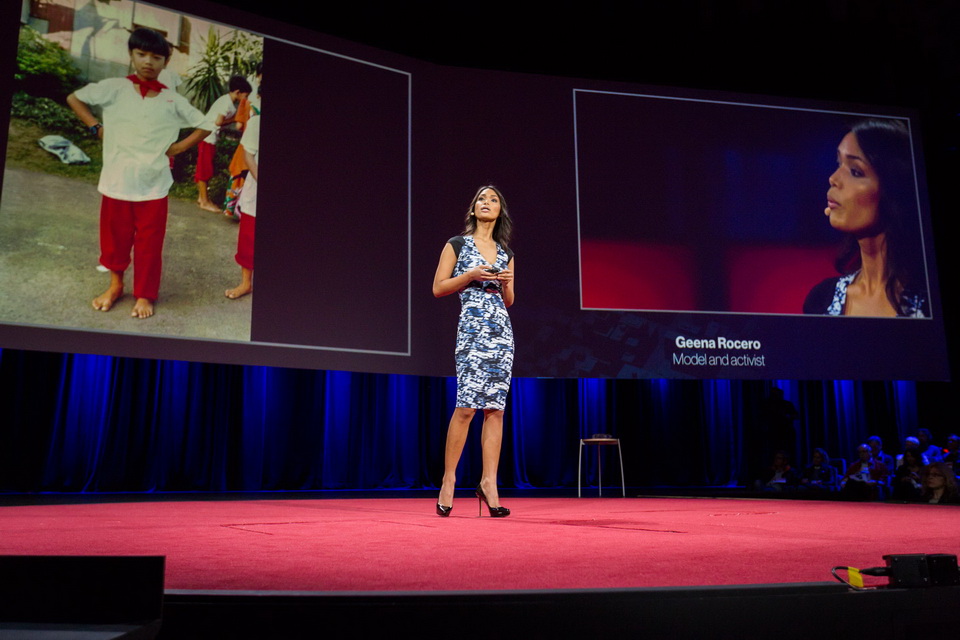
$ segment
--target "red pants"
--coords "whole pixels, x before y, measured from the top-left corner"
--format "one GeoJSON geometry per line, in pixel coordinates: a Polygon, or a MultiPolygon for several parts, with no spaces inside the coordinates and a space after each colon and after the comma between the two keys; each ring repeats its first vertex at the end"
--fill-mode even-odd
{"type": "Polygon", "coordinates": [[[236,262],[242,267],[252,270],[254,269],[254,245],[256,217],[245,214],[241,211],[238,237],[237,250],[235,257],[236,262]]]}
{"type": "Polygon", "coordinates": [[[213,144],[202,141],[197,145],[197,161],[195,173],[195,182],[207,182],[212,178],[214,171],[214,160],[216,148],[213,144]]]}
{"type": "Polygon", "coordinates": [[[112,271],[123,273],[130,264],[133,250],[134,278],[134,297],[157,300],[162,267],[162,252],[167,220],[167,198],[136,202],[117,200],[102,195],[100,226],[101,264],[112,271]]]}

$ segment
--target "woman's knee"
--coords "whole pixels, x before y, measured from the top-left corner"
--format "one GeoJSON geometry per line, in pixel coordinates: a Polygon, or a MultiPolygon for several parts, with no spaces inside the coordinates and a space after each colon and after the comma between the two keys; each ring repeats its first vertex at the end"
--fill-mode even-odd
{"type": "Polygon", "coordinates": [[[473,417],[476,410],[472,408],[464,407],[457,407],[454,411],[453,416],[454,420],[461,421],[465,421],[469,422],[473,417]]]}

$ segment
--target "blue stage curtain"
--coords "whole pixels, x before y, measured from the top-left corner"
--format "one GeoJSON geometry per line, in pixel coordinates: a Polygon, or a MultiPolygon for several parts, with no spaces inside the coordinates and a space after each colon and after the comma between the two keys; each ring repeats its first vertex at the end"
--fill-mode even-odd
{"type": "MultiPolygon", "coordinates": [[[[88,355],[38,353],[0,349],[0,491],[106,492],[312,490],[369,490],[437,487],[440,480],[447,423],[455,404],[455,379],[146,360],[88,355]]],[[[608,432],[622,439],[627,484],[638,487],[747,485],[768,461],[770,437],[763,409],[775,385],[797,409],[792,449],[796,466],[803,467],[814,447],[825,447],[831,456],[852,459],[857,445],[875,433],[885,440],[887,453],[896,454],[904,437],[927,425],[941,439],[951,427],[924,419],[951,402],[929,403],[945,390],[937,386],[921,400],[914,382],[542,379],[514,379],[505,418],[500,484],[507,487],[532,488],[575,487],[579,438],[608,432]]],[[[477,413],[458,472],[458,486],[469,487],[478,482],[481,468],[479,440],[482,416],[477,413]]],[[[604,482],[615,484],[617,469],[609,450],[605,464],[604,482]]],[[[585,457],[586,483],[596,483],[595,452],[585,457]]]]}

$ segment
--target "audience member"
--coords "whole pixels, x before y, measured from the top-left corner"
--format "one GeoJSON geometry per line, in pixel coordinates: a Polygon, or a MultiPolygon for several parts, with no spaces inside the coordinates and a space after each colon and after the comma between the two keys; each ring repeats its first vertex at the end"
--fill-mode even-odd
{"type": "Polygon", "coordinates": [[[960,504],[960,497],[955,476],[951,468],[942,462],[935,462],[925,467],[921,476],[922,483],[921,500],[933,504],[960,504]]]}
{"type": "MultiPolygon", "coordinates": [[[[920,445],[919,439],[915,437],[909,436],[904,439],[903,451],[910,449],[919,449],[920,445]]],[[[898,467],[902,464],[903,458],[903,452],[896,457],[896,466],[898,467]]],[[[923,465],[929,464],[929,460],[925,456],[921,454],[923,465]]]]}
{"type": "Polygon", "coordinates": [[[823,448],[818,448],[813,451],[811,463],[805,467],[800,476],[799,487],[804,490],[827,491],[835,491],[838,487],[838,470],[829,463],[829,456],[823,448]]]}
{"type": "Polygon", "coordinates": [[[888,471],[894,468],[894,458],[882,450],[883,447],[881,438],[875,434],[866,439],[872,450],[873,458],[878,461],[883,463],[887,467],[888,471]]]}
{"type": "Polygon", "coordinates": [[[859,459],[851,464],[847,469],[846,474],[842,482],[842,495],[851,500],[876,500],[882,497],[882,491],[887,473],[887,469],[884,464],[873,459],[871,447],[865,443],[858,446],[857,451],[859,459]]]}
{"type": "Polygon", "coordinates": [[[920,498],[922,484],[921,477],[924,467],[919,449],[908,449],[904,451],[902,465],[897,467],[894,473],[891,498],[900,501],[914,501],[920,498]]]}
{"type": "Polygon", "coordinates": [[[789,463],[789,456],[785,451],[779,450],[774,454],[773,462],[762,474],[760,478],[756,481],[755,485],[758,490],[775,491],[780,491],[792,489],[796,487],[798,478],[796,473],[789,463]]]}
{"type": "Polygon", "coordinates": [[[917,436],[919,443],[919,447],[923,454],[926,456],[928,463],[937,462],[942,460],[943,453],[943,449],[937,446],[932,443],[932,435],[930,430],[925,428],[918,429],[917,436]]]}
{"type": "Polygon", "coordinates": [[[955,467],[957,466],[957,461],[960,456],[960,437],[956,434],[951,434],[947,439],[946,453],[943,458],[943,460],[948,466],[955,467]]]}

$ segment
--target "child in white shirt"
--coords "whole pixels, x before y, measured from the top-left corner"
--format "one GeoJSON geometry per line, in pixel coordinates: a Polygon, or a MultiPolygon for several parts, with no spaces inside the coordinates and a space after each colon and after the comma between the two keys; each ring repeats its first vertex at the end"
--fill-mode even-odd
{"type": "Polygon", "coordinates": [[[139,27],[130,36],[128,47],[135,73],[125,78],[112,78],[88,85],[68,96],[67,103],[90,130],[103,140],[103,167],[98,187],[102,196],[100,222],[101,264],[110,270],[110,285],[91,302],[94,309],[108,312],[124,292],[124,274],[133,253],[135,302],[131,316],[142,319],[152,316],[159,289],[167,214],[167,194],[173,182],[169,158],[189,149],[209,134],[210,130],[201,127],[206,117],[182,96],[159,82],[158,77],[170,59],[171,47],[159,32],[139,27]],[[92,113],[90,106],[100,106],[104,112],[102,124],[92,113]],[[187,137],[178,141],[180,128],[199,127],[187,137]]]}

